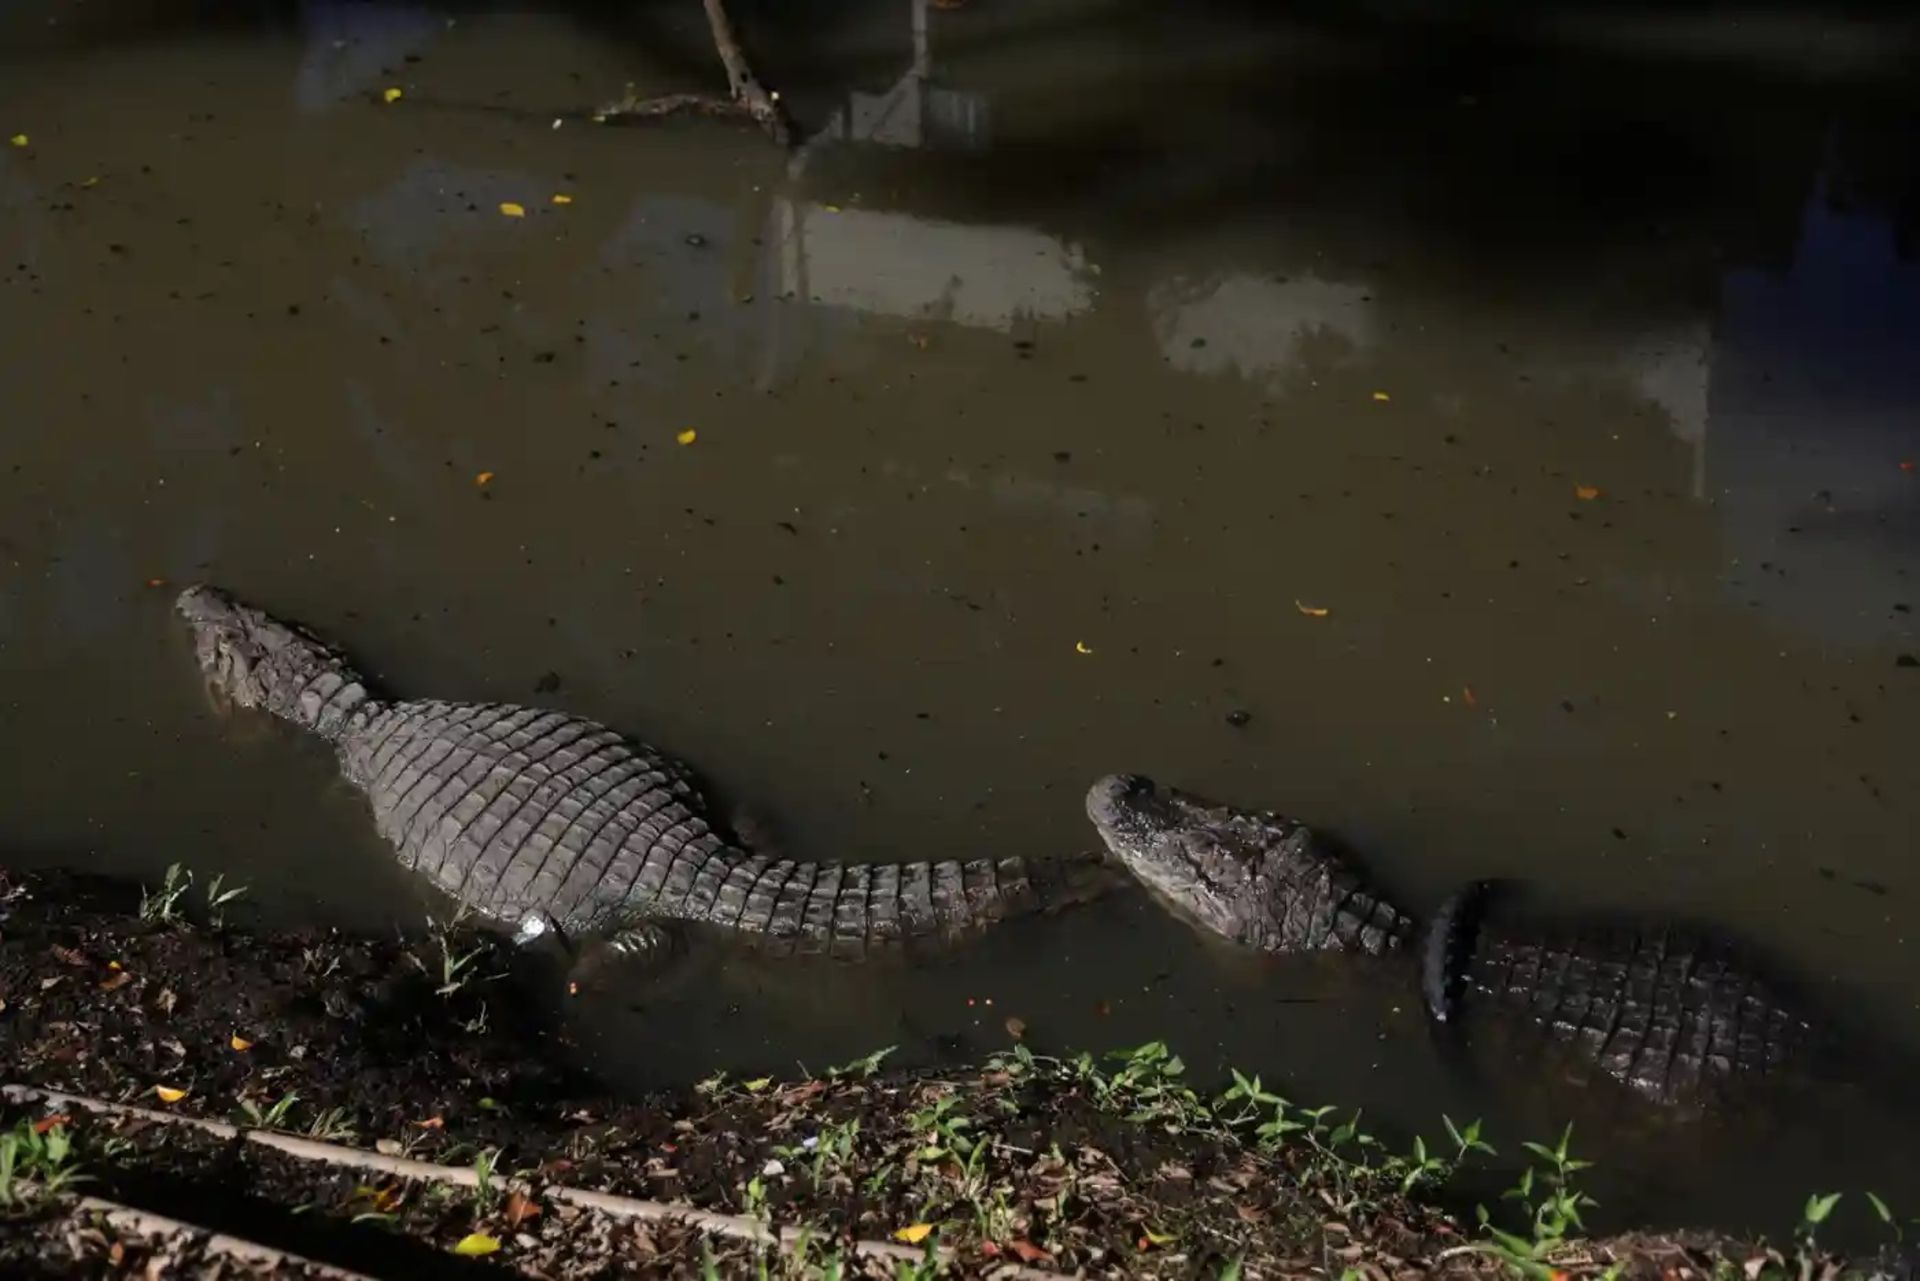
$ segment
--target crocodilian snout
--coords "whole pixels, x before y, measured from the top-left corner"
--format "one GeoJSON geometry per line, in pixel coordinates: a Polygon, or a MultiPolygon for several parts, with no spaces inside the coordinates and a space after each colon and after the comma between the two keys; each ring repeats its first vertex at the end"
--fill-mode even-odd
{"type": "Polygon", "coordinates": [[[1091,821],[1104,832],[1113,831],[1122,825],[1127,818],[1136,814],[1142,801],[1154,795],[1154,784],[1146,777],[1130,774],[1111,774],[1099,779],[1090,787],[1086,799],[1086,811],[1091,821]]]}

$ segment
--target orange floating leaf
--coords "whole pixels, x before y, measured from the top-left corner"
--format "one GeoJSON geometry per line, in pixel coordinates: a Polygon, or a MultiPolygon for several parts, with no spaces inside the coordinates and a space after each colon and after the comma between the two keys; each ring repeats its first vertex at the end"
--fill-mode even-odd
{"type": "Polygon", "coordinates": [[[1008,1016],[1005,1021],[1005,1029],[1013,1039],[1020,1040],[1024,1038],[1028,1027],[1025,1020],[1017,1016],[1008,1016]]]}
{"type": "Polygon", "coordinates": [[[1577,485],[1574,490],[1576,498],[1582,501],[1592,501],[1600,497],[1602,491],[1597,486],[1577,485]]]}
{"type": "Polygon", "coordinates": [[[253,1042],[243,1038],[236,1033],[230,1036],[230,1047],[236,1052],[244,1053],[252,1048],[253,1042]]]}
{"type": "Polygon", "coordinates": [[[494,479],[495,473],[491,471],[481,471],[475,477],[474,483],[478,487],[485,487],[494,479]]]}
{"type": "Polygon", "coordinates": [[[1463,700],[1468,707],[1477,707],[1478,700],[1471,685],[1463,687],[1463,700]]]}

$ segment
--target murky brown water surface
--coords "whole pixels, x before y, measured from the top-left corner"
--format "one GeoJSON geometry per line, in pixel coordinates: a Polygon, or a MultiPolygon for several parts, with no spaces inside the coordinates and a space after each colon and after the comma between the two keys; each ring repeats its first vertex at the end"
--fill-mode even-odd
{"type": "MultiPolygon", "coordinates": [[[[547,702],[601,718],[677,752],[774,823],[791,853],[852,859],[1061,853],[1090,843],[1079,796],[1095,775],[1129,768],[1337,830],[1416,911],[1471,875],[1521,877],[1560,901],[1702,916],[1761,944],[1781,969],[1894,1046],[1920,1053],[1916,573],[1920,566],[1920,275],[1907,33],[1852,20],[1537,17],[1488,34],[1076,0],[928,12],[919,50],[904,0],[787,19],[746,10],[816,140],[791,159],[727,124],[596,128],[577,114],[629,81],[685,88],[709,73],[694,5],[605,19],[319,3],[236,28],[165,7],[17,5],[1,17],[0,167],[0,842],[26,859],[154,877],[172,859],[241,879],[278,918],[396,921],[424,910],[319,747],[207,708],[167,605],[179,583],[209,578],[324,631],[402,694],[547,702]]],[[[1408,993],[1225,956],[1131,895],[1067,918],[1018,926],[934,964],[845,968],[698,955],[657,988],[580,1002],[575,1023],[595,1054],[636,1085],[730,1067],[835,1062],[892,1041],[917,1060],[1001,1046],[1012,1013],[1044,1049],[1171,1039],[1206,1074],[1230,1061],[1431,1131],[1443,1106],[1539,1125],[1585,1106],[1560,1091],[1535,1111],[1457,1080],[1434,1059],[1408,993]]],[[[1779,1227],[1815,1183],[1920,1195],[1903,1159],[1920,1130],[1872,1111],[1847,1118],[1772,1117],[1759,1148],[1689,1128],[1604,1121],[1584,1132],[1616,1171],[1618,1212],[1779,1227]]]]}

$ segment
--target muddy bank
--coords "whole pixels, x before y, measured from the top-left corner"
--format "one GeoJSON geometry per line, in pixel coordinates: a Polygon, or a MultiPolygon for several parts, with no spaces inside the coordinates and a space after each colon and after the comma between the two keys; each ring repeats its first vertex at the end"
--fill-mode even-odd
{"type": "MultiPolygon", "coordinates": [[[[0,882],[0,1055],[12,1086],[0,1116],[20,1173],[1,1187],[0,1263],[13,1275],[227,1275],[546,1276],[751,1274],[782,1234],[785,1275],[996,1275],[1018,1269],[1109,1276],[1497,1274],[1482,1231],[1442,1211],[1453,1164],[1447,1141],[1401,1156],[1334,1118],[1280,1107],[1254,1082],[1211,1104],[1188,1087],[1178,1061],[1156,1046],[1105,1059],[1039,1057],[1020,1047],[974,1067],[938,1072],[888,1071],[884,1054],[799,1080],[715,1078],[636,1100],[566,1064],[562,1035],[533,1016],[541,984],[570,981],[563,970],[459,929],[366,937],[327,931],[258,934],[213,921],[204,890],[161,905],[119,885],[13,875],[0,882]],[[193,1225],[202,1232],[157,1231],[142,1214],[193,1225]],[[74,1095],[119,1105],[115,1112],[88,1111],[74,1095]],[[236,1240],[257,1252],[253,1263],[232,1257],[236,1240]]],[[[1794,1261],[1704,1235],[1567,1243],[1550,1256],[1560,1271],[1680,1277],[1757,1259],[1756,1269],[1794,1261]]]]}

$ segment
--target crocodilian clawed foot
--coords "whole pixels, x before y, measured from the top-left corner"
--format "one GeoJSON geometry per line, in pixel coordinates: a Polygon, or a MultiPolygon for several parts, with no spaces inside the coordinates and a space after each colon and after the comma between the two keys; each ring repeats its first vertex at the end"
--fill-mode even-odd
{"type": "Polygon", "coordinates": [[[566,979],[569,991],[576,992],[614,964],[629,974],[651,975],[663,969],[675,951],[675,933],[659,923],[643,922],[602,933],[570,935],[548,913],[536,909],[523,917],[514,935],[515,944],[525,948],[552,947],[566,964],[566,979]]]}

